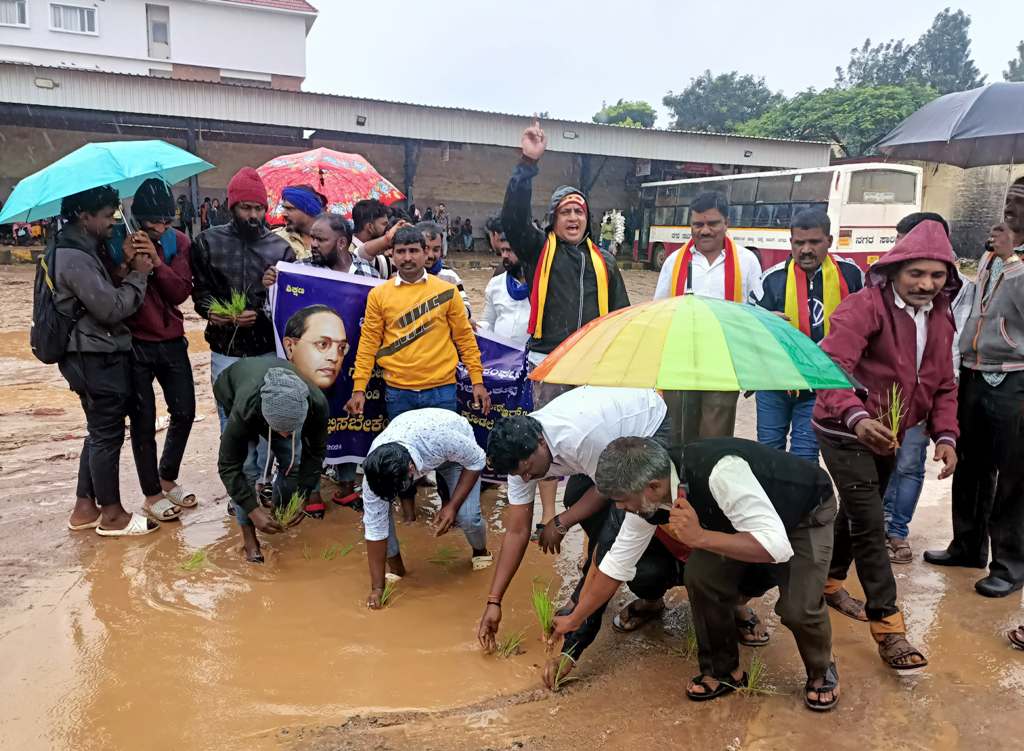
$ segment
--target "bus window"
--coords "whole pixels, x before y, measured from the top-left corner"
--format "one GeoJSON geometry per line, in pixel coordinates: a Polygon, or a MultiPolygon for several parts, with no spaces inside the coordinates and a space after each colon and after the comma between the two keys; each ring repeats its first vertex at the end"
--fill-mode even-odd
{"type": "Polygon", "coordinates": [[[658,187],[655,202],[655,206],[673,206],[676,202],[677,186],[663,186],[658,187]]]}
{"type": "Polygon", "coordinates": [[[758,177],[758,182],[756,199],[757,203],[785,203],[790,201],[794,182],[794,175],[783,175],[772,177],[758,177]]]}
{"type": "Polygon", "coordinates": [[[773,225],[775,211],[776,207],[768,204],[760,204],[755,207],[754,217],[751,226],[756,227],[772,227],[773,225]]]}
{"type": "Polygon", "coordinates": [[[674,222],[675,226],[689,226],[689,219],[690,209],[686,206],[680,206],[675,209],[674,218],[674,222]]]}
{"type": "Polygon", "coordinates": [[[778,227],[789,227],[791,218],[792,204],[780,204],[775,207],[776,212],[773,218],[773,226],[778,227]]]}
{"type": "Polygon", "coordinates": [[[913,204],[916,199],[916,175],[912,173],[900,172],[892,170],[866,170],[850,173],[850,186],[848,203],[869,204],[913,204]]]}
{"type": "Polygon", "coordinates": [[[828,171],[819,173],[807,173],[794,176],[794,182],[792,197],[792,202],[823,202],[827,203],[834,171],[828,171]]]}
{"type": "Polygon", "coordinates": [[[754,217],[756,207],[752,204],[739,205],[731,204],[729,212],[729,225],[734,228],[741,227],[750,227],[754,226],[754,217]]]}
{"type": "Polygon", "coordinates": [[[654,218],[654,225],[664,226],[671,225],[673,220],[674,211],[673,207],[660,206],[655,209],[654,218]]]}
{"type": "Polygon", "coordinates": [[[738,179],[733,182],[730,197],[730,203],[737,204],[754,203],[755,199],[757,184],[757,178],[751,178],[747,179],[738,179]]]}
{"type": "Polygon", "coordinates": [[[688,206],[690,203],[703,189],[699,183],[685,183],[678,186],[678,193],[677,204],[688,206]]]}
{"type": "Polygon", "coordinates": [[[724,194],[727,200],[731,200],[730,197],[731,189],[735,181],[710,181],[700,185],[700,192],[718,192],[724,194]]]}

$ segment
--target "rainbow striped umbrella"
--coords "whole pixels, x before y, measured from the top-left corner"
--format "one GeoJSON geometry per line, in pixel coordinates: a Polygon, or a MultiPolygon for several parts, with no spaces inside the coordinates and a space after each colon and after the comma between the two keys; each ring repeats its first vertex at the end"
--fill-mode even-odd
{"type": "Polygon", "coordinates": [[[689,390],[743,391],[848,388],[852,386],[844,374],[812,340],[778,316],[756,306],[689,294],[623,308],[590,322],[559,345],[530,375],[532,380],[566,384],[689,390]]]}

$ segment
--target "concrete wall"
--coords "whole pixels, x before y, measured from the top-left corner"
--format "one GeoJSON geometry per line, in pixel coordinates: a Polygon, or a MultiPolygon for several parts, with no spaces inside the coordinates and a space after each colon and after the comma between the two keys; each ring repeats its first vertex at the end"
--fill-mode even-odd
{"type": "Polygon", "coordinates": [[[50,29],[49,0],[29,0],[28,28],[0,26],[0,59],[55,67],[74,67],[146,75],[150,68],[169,69],[171,63],[305,78],[305,16],[236,6],[225,6],[181,0],[158,0],[155,4],[169,6],[170,59],[151,59],[148,55],[146,3],[139,0],[116,0],[112,3],[84,0],[63,0],[66,4],[97,8],[97,34],[66,33],[50,29]],[[272,54],[268,54],[267,46],[253,41],[273,39],[272,54]]]}
{"type": "Polygon", "coordinates": [[[1024,175],[1024,164],[1011,169],[1007,166],[982,167],[964,170],[954,166],[920,163],[924,170],[923,210],[938,212],[950,222],[952,243],[958,256],[973,258],[980,257],[990,227],[1001,220],[1006,189],[1013,180],[1024,175]]]}

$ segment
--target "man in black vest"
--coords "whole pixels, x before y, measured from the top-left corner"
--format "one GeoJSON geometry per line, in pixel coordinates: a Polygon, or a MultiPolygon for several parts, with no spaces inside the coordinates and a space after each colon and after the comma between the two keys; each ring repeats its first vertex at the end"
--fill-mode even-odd
{"type": "MultiPolygon", "coordinates": [[[[701,674],[692,679],[686,696],[697,702],[716,698],[747,684],[747,674],[740,670],[734,607],[742,599],[741,584],[765,576],[781,590],[775,611],[794,636],[808,675],[804,702],[813,710],[829,710],[839,701],[838,675],[831,651],[831,629],[823,593],[831,557],[833,525],[837,507],[831,482],[825,471],[798,457],[746,440],[734,438],[703,439],[686,445],[679,471],[661,445],[647,438],[627,437],[613,440],[599,457],[595,481],[600,492],[614,499],[619,508],[628,512],[608,557],[618,558],[621,569],[629,573],[658,527],[667,528],[672,538],[692,549],[684,573],[697,639],[701,674]]],[[[592,566],[573,613],[555,618],[553,641],[574,630],[616,592],[621,581],[592,566]]]]}

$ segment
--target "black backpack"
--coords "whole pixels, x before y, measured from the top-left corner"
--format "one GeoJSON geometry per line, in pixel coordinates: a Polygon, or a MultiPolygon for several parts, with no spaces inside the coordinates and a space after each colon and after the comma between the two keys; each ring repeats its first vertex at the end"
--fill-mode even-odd
{"type": "Polygon", "coordinates": [[[32,324],[30,332],[30,346],[35,357],[45,364],[55,364],[65,356],[71,335],[84,312],[84,307],[76,300],[73,312],[69,315],[59,311],[56,304],[57,252],[56,244],[52,239],[37,264],[33,293],[33,303],[32,324]]]}

